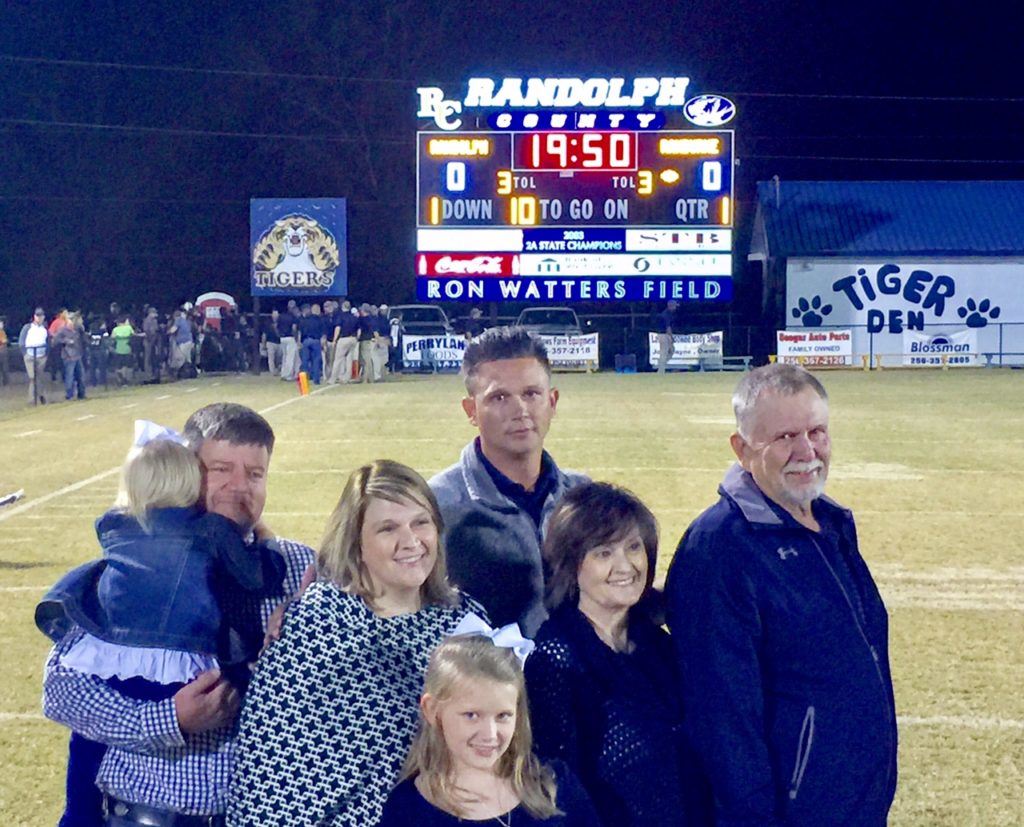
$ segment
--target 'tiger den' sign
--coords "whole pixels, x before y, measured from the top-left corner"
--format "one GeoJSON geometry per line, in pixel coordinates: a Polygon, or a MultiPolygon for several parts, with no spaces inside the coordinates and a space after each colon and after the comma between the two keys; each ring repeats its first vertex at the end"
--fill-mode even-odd
{"type": "Polygon", "coordinates": [[[251,286],[253,295],[271,295],[334,296],[347,294],[347,269],[345,255],[345,199],[253,199],[251,206],[252,275],[251,286]]]}

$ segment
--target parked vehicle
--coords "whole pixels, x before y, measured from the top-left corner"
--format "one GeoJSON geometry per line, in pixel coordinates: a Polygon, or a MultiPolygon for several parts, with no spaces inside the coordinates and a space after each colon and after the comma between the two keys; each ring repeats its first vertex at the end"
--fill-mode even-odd
{"type": "Polygon", "coordinates": [[[568,307],[525,308],[520,314],[516,324],[525,328],[530,332],[538,335],[551,336],[562,336],[581,335],[582,327],[574,310],[568,307]]]}
{"type": "Polygon", "coordinates": [[[411,335],[450,335],[452,331],[452,326],[442,308],[435,305],[412,304],[408,305],[399,305],[389,308],[389,319],[401,315],[403,331],[411,335]]]}

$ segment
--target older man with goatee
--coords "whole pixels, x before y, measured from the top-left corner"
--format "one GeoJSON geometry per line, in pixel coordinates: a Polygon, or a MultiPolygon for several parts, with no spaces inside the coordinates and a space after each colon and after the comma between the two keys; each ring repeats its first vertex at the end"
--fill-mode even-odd
{"type": "Polygon", "coordinates": [[[896,787],[896,722],[887,646],[887,613],[860,552],[852,513],[823,495],[831,456],[828,397],[821,383],[807,371],[792,365],[774,364],[746,373],[732,397],[737,426],[729,442],[738,459],[719,487],[720,500],[696,519],[681,541],[669,571],[667,586],[668,615],[682,673],[688,733],[712,782],[718,827],[782,825],[883,827],[896,787]]]}

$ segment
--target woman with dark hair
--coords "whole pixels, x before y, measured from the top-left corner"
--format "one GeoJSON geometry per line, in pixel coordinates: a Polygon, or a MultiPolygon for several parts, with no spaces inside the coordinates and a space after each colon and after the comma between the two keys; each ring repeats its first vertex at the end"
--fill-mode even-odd
{"type": "Polygon", "coordinates": [[[658,528],[652,512],[631,492],[607,483],[586,483],[567,492],[549,523],[542,553],[549,572],[545,599],[551,615],[538,632],[536,649],[525,668],[537,755],[546,760],[563,759],[582,782],[606,826],[664,827],[707,823],[700,774],[684,739],[682,697],[671,640],[652,617],[651,607],[657,595],[652,588],[657,556],[658,528]]]}
{"type": "Polygon", "coordinates": [[[430,653],[470,613],[483,614],[482,608],[449,585],[440,538],[443,526],[435,497],[420,475],[400,463],[380,459],[353,472],[328,523],[317,559],[317,579],[287,611],[280,636],[261,656],[243,705],[237,749],[238,759],[231,781],[226,824],[249,827],[329,825],[336,827],[365,827],[378,823],[383,805],[398,776],[416,731],[418,702],[430,653]]]}

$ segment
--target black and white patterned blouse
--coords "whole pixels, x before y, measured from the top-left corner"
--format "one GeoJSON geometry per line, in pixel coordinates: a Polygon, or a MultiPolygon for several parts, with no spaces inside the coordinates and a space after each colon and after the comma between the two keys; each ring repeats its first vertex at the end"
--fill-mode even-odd
{"type": "Polygon", "coordinates": [[[463,596],[455,607],[427,606],[415,613],[386,618],[377,616],[361,598],[347,594],[332,583],[316,582],[309,587],[299,603],[290,608],[281,638],[261,656],[242,710],[237,760],[231,783],[227,824],[260,827],[272,825],[369,827],[376,824],[409,749],[416,728],[418,704],[430,651],[470,612],[485,616],[478,603],[463,596]]]}

